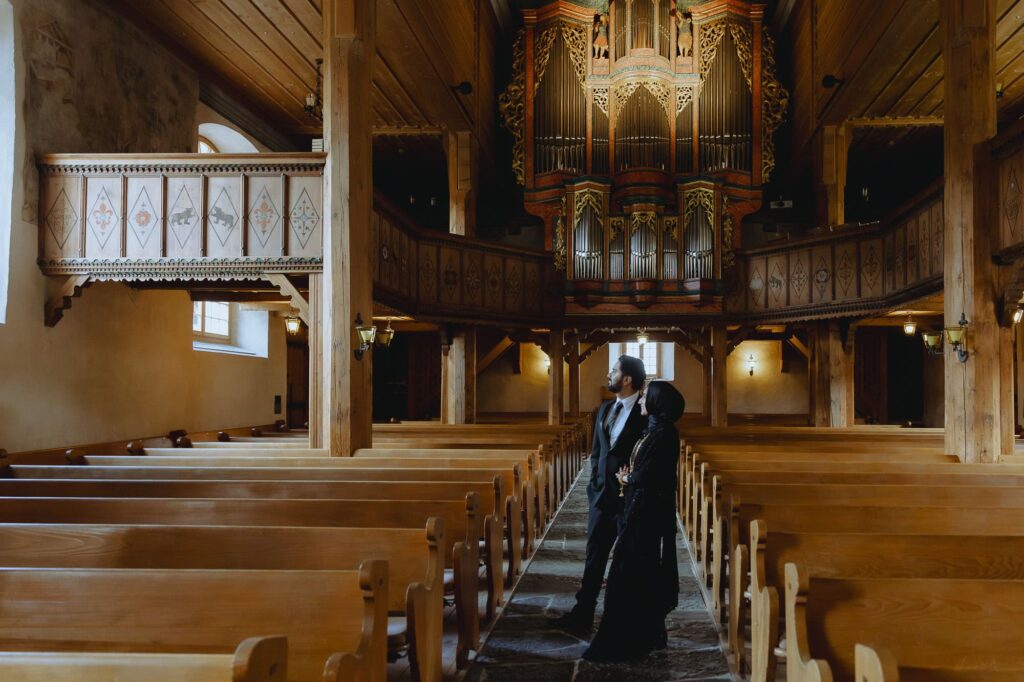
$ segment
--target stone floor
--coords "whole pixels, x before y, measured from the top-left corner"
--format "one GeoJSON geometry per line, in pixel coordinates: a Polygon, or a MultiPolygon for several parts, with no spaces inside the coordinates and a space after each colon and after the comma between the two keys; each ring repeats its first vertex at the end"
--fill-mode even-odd
{"type": "MultiPolygon", "coordinates": [[[[585,470],[568,496],[499,618],[491,630],[481,651],[465,677],[466,682],[501,682],[525,680],[532,682],[610,682],[614,681],[653,682],[716,680],[730,680],[726,661],[718,643],[718,638],[692,573],[690,559],[683,547],[679,546],[680,606],[668,617],[669,647],[633,664],[594,664],[579,659],[588,642],[547,626],[547,620],[567,612],[572,606],[584,562],[586,538],[587,505],[585,489],[590,471],[585,470]]],[[[598,602],[598,619],[603,606],[598,602]]]]}

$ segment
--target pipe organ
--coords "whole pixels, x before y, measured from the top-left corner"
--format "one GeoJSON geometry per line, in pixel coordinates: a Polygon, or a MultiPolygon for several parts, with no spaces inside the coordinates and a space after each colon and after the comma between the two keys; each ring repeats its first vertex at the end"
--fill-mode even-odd
{"type": "Polygon", "coordinates": [[[773,43],[762,24],[764,6],[731,0],[713,0],[681,9],[675,0],[609,0],[596,10],[569,0],[558,0],[540,8],[523,10],[524,25],[513,46],[513,78],[498,102],[504,123],[513,135],[513,169],[523,189],[527,210],[545,220],[548,247],[565,276],[567,305],[590,309],[627,304],[669,311],[719,305],[737,243],[731,225],[760,207],[762,185],[770,179],[774,164],[773,133],[781,123],[789,96],[776,78],[773,43]]]}

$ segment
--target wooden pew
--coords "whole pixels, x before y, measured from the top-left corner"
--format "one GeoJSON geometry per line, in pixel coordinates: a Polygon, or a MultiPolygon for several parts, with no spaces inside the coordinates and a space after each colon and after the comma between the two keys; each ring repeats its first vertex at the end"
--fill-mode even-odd
{"type": "Polygon", "coordinates": [[[479,497],[471,493],[464,501],[376,500],[318,500],[143,498],[0,498],[0,518],[9,523],[28,523],[137,525],[143,524],[214,526],[312,526],[358,528],[422,528],[430,516],[443,518],[445,530],[445,563],[453,570],[456,616],[460,635],[457,659],[461,666],[468,660],[468,650],[477,647],[479,636],[479,578],[478,517],[479,497]]]}
{"type": "Polygon", "coordinates": [[[4,568],[68,568],[288,570],[356,570],[364,559],[388,561],[388,611],[403,616],[405,628],[396,633],[409,644],[409,660],[414,680],[440,682],[442,675],[442,634],[444,578],[444,524],[441,518],[430,518],[425,529],[302,527],[193,526],[149,525],[0,524],[0,562],[4,568]]]}
{"type": "Polygon", "coordinates": [[[273,682],[287,682],[287,637],[253,637],[243,641],[232,654],[162,654],[35,652],[0,652],[0,678],[8,682],[153,682],[273,682]]]}
{"type": "MultiPolygon", "coordinates": [[[[476,469],[406,468],[351,468],[329,467],[309,468],[287,467],[198,467],[194,468],[129,466],[49,466],[16,465],[0,467],[0,479],[134,480],[255,481],[296,481],[319,482],[342,481],[379,481],[478,482],[499,477],[502,491],[516,491],[520,478],[519,467],[476,469]]],[[[524,526],[519,497],[511,492],[505,496],[505,536],[509,552],[506,580],[509,586],[516,575],[520,574],[522,554],[533,544],[532,526],[524,526]]]]}
{"type": "Polygon", "coordinates": [[[964,679],[958,676],[946,677],[943,671],[976,673],[981,669],[1000,671],[990,680],[1022,679],[1024,652],[1020,646],[1020,620],[1010,616],[1024,612],[1024,581],[1017,580],[817,577],[791,562],[785,568],[786,643],[787,677],[791,682],[855,680],[855,646],[860,643],[884,648],[907,667],[937,671],[924,679],[964,679]]]}
{"type": "Polygon", "coordinates": [[[487,618],[491,619],[504,601],[503,534],[506,500],[500,478],[496,477],[488,482],[468,482],[294,481],[228,481],[124,480],[0,479],[0,497],[82,497],[105,498],[197,498],[400,500],[464,500],[468,492],[475,494],[482,500],[490,500],[482,508],[486,518],[480,526],[482,554],[485,559],[488,584],[487,618]]]}
{"type": "Polygon", "coordinates": [[[975,668],[954,668],[912,667],[898,664],[894,657],[884,648],[855,644],[855,673],[857,682],[989,682],[996,680],[1011,682],[1021,682],[1024,678],[1024,670],[1020,669],[975,668]]]}
{"type": "MultiPolygon", "coordinates": [[[[815,576],[869,578],[891,577],[993,579],[1024,580],[1024,531],[1019,535],[996,536],[924,534],[893,534],[880,527],[876,532],[840,533],[769,533],[765,521],[755,519],[750,527],[751,672],[751,681],[774,680],[774,651],[778,644],[779,590],[784,584],[785,563],[799,563],[815,576]]],[[[743,646],[742,635],[729,644],[735,655],[743,646]]],[[[730,623],[730,637],[734,628],[730,623]]]]}
{"type": "Polygon", "coordinates": [[[329,680],[367,680],[382,682],[386,679],[387,563],[368,561],[357,571],[307,571],[116,569],[0,569],[0,591],[18,597],[0,602],[0,649],[8,651],[68,651],[147,653],[228,653],[251,632],[279,632],[288,638],[288,676],[293,682],[329,680]]]}

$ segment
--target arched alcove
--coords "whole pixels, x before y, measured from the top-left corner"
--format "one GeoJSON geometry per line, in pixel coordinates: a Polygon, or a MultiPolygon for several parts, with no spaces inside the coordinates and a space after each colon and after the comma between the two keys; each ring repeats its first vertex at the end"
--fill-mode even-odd
{"type": "Polygon", "coordinates": [[[254,144],[239,132],[225,125],[217,123],[200,123],[199,128],[199,136],[211,143],[218,153],[260,153],[254,144]]]}

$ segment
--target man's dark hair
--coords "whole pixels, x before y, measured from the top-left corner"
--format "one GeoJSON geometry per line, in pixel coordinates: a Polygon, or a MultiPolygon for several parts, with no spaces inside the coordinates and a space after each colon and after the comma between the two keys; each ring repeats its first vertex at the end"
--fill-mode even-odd
{"type": "Polygon", "coordinates": [[[637,391],[641,390],[646,379],[646,374],[645,367],[641,359],[627,355],[621,355],[618,359],[621,371],[625,375],[631,377],[633,390],[637,391]]]}

